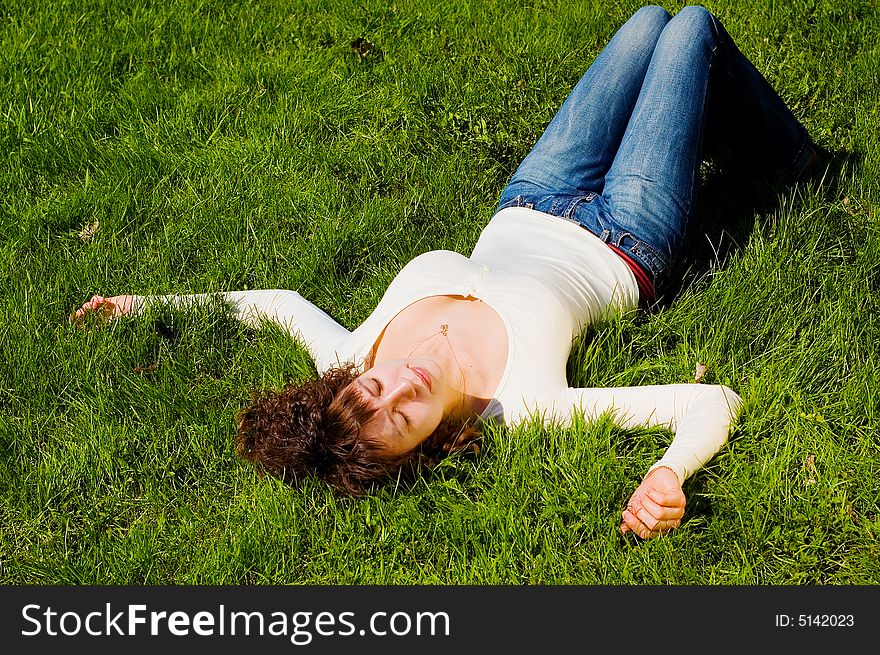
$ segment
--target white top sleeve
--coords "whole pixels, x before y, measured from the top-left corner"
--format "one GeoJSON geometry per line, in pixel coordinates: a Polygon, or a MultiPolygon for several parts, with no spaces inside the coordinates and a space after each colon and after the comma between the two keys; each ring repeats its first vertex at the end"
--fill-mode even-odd
{"type": "Polygon", "coordinates": [[[582,409],[585,417],[595,419],[607,411],[613,415],[616,423],[625,428],[640,426],[653,427],[658,426],[667,427],[674,432],[674,437],[663,457],[650,467],[649,472],[660,466],[666,466],[673,470],[682,483],[715,455],[725,443],[743,405],[742,398],[725,385],[686,384],[653,385],[630,387],[568,389],[571,413],[582,409]]]}
{"type": "Polygon", "coordinates": [[[264,290],[238,291],[199,294],[148,296],[133,296],[133,312],[141,312],[147,304],[164,303],[174,308],[186,308],[214,296],[219,296],[229,307],[235,317],[251,327],[260,328],[264,319],[274,323],[302,343],[314,360],[319,369],[323,370],[336,363],[336,345],[350,333],[323,311],[294,291],[277,289],[264,290]]]}

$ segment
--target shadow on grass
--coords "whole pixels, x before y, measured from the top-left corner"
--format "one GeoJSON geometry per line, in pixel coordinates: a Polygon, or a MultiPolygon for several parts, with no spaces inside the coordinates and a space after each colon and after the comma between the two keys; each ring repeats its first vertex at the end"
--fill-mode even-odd
{"type": "Polygon", "coordinates": [[[841,150],[831,151],[818,147],[818,160],[807,173],[795,182],[788,183],[767,181],[745,172],[726,171],[718,166],[710,165],[702,177],[702,183],[697,196],[694,213],[698,225],[686,254],[675,268],[670,285],[664,297],[656,304],[655,309],[663,309],[672,304],[682,291],[728,260],[736,249],[745,249],[755,226],[755,215],[768,215],[779,209],[782,201],[793,191],[795,186],[818,188],[824,195],[837,196],[846,170],[859,170],[864,159],[864,154],[841,150]]]}

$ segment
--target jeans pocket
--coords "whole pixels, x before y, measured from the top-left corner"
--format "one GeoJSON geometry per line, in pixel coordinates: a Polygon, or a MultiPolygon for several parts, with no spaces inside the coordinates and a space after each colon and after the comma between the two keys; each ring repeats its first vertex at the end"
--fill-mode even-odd
{"type": "Polygon", "coordinates": [[[668,259],[651,244],[635,235],[630,231],[618,225],[611,216],[604,212],[597,212],[597,221],[602,229],[598,234],[601,240],[615,247],[633,257],[646,271],[653,278],[655,286],[659,286],[665,279],[670,267],[668,259]]]}

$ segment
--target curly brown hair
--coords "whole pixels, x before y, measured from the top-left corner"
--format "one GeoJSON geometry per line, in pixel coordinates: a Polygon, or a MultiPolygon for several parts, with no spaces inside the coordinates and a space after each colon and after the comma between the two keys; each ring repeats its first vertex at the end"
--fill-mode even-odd
{"type": "Polygon", "coordinates": [[[363,433],[362,428],[376,411],[351,384],[360,374],[354,364],[329,369],[321,378],[299,385],[287,384],[281,391],[269,390],[252,393],[252,403],[237,413],[236,451],[242,457],[254,463],[260,470],[278,477],[292,486],[297,486],[310,475],[326,482],[337,492],[361,496],[382,483],[394,479],[409,481],[420,468],[434,466],[445,456],[458,452],[479,452],[480,432],[473,424],[444,419],[430,436],[417,447],[400,455],[388,455],[380,442],[363,433]]]}

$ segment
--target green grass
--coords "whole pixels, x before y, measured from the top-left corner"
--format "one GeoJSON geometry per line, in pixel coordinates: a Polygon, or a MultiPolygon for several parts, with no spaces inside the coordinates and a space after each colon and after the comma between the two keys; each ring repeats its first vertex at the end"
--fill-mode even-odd
{"type": "Polygon", "coordinates": [[[77,331],[65,319],[94,293],[189,293],[251,288],[294,288],[351,329],[368,315],[395,274],[413,256],[436,247],[470,251],[505,182],[578,78],[638,3],[543,1],[517,3],[400,1],[396,2],[18,2],[0,7],[0,299],[0,582],[36,584],[292,583],[863,584],[880,582],[880,359],[879,76],[880,9],[871,1],[707,2],[821,145],[841,153],[824,178],[782,192],[756,210],[734,188],[713,187],[701,197],[700,214],[712,227],[678,298],[670,307],[594,326],[571,354],[570,376],[577,386],[687,382],[699,360],[709,366],[708,381],[729,384],[746,400],[741,425],[725,449],[685,485],[689,509],[681,529],[646,543],[615,531],[624,502],[670,439],[662,430],[623,431],[606,422],[542,429],[535,425],[489,431],[481,458],[449,460],[408,489],[389,488],[364,500],[337,498],[317,483],[296,491],[259,475],[233,455],[234,415],[255,390],[315,375],[303,348],[277,330],[252,331],[210,305],[184,314],[158,310],[105,327],[77,331]],[[95,236],[83,240],[79,231],[97,222],[95,236]]]}

